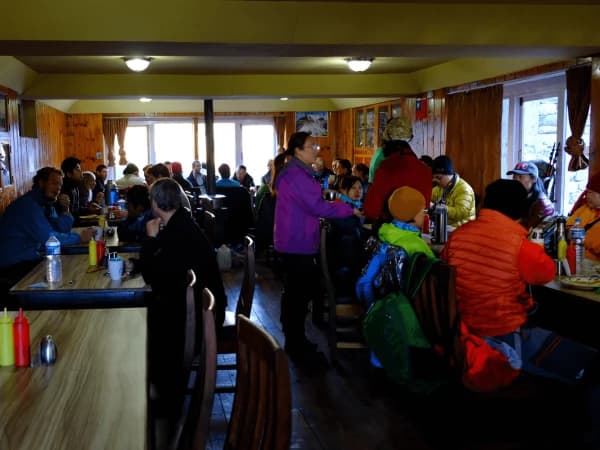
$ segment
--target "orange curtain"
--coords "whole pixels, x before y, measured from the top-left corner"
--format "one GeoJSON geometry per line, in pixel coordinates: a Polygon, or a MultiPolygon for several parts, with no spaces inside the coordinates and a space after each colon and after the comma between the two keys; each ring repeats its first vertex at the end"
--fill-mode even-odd
{"type": "Polygon", "coordinates": [[[128,119],[111,119],[114,121],[117,140],[119,147],[119,165],[126,165],[128,162],[126,158],[126,153],[124,148],[124,144],[127,127],[128,123],[128,119]]]}
{"type": "Polygon", "coordinates": [[[114,139],[116,132],[114,121],[113,119],[103,119],[103,134],[106,147],[107,151],[107,155],[108,165],[110,167],[114,166],[114,139]]]}
{"type": "Polygon", "coordinates": [[[277,140],[277,148],[279,153],[281,149],[285,148],[286,144],[286,116],[274,116],[274,123],[277,140]]]}
{"type": "Polygon", "coordinates": [[[487,185],[500,177],[501,149],[501,128],[503,89],[500,84],[486,88],[449,95],[446,100],[447,112],[446,147],[446,155],[452,159],[456,172],[471,185],[477,195],[482,198],[487,185]]]}
{"type": "Polygon", "coordinates": [[[566,71],[567,100],[568,118],[571,131],[571,136],[567,139],[565,151],[572,156],[568,166],[568,171],[575,171],[587,168],[589,164],[588,158],[583,154],[585,143],[582,139],[582,136],[587,118],[591,100],[591,66],[574,67],[566,71]]]}

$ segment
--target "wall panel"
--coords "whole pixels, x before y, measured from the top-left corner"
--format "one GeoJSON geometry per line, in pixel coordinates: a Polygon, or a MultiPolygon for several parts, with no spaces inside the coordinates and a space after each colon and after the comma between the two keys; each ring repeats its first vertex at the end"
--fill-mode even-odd
{"type": "Polygon", "coordinates": [[[82,170],[89,170],[94,171],[97,165],[104,163],[104,144],[102,130],[102,114],[71,114],[67,115],[66,126],[67,131],[65,153],[66,156],[75,156],[81,160],[82,170]],[[103,156],[100,159],[96,158],[98,152],[103,156]]]}

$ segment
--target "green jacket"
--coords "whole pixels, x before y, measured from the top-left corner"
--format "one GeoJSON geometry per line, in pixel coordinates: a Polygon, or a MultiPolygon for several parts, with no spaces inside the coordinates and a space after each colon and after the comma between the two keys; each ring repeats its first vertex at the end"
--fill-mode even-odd
{"type": "Polygon", "coordinates": [[[381,163],[385,158],[382,147],[378,147],[375,151],[371,159],[369,171],[369,183],[372,183],[377,169],[381,163]]]}
{"type": "MultiPolygon", "coordinates": [[[[448,225],[455,227],[462,225],[467,222],[476,218],[475,199],[475,195],[473,190],[470,185],[456,174],[456,182],[453,188],[446,194],[445,201],[448,211],[448,225]]],[[[432,200],[435,204],[442,199],[445,190],[439,186],[435,186],[432,191],[432,200]]]]}
{"type": "Polygon", "coordinates": [[[409,256],[417,252],[425,253],[429,258],[435,258],[434,254],[430,248],[424,240],[420,238],[418,233],[419,232],[401,229],[390,223],[384,223],[379,230],[379,237],[382,241],[405,249],[409,256]]]}

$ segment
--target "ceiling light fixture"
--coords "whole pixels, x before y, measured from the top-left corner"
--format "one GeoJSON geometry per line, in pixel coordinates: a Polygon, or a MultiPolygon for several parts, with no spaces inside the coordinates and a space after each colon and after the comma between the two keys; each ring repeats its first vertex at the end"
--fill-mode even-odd
{"type": "Polygon", "coordinates": [[[359,57],[361,58],[346,58],[345,61],[347,62],[348,66],[352,71],[357,72],[363,72],[368,69],[375,58],[365,58],[359,57]]]}
{"type": "Polygon", "coordinates": [[[152,60],[152,57],[123,57],[124,60],[129,69],[136,72],[140,72],[145,70],[149,65],[152,60]]]}
{"type": "Polygon", "coordinates": [[[152,101],[152,99],[147,97],[142,97],[138,100],[143,103],[148,103],[152,101]]]}
{"type": "Polygon", "coordinates": [[[288,97],[281,97],[280,100],[283,101],[287,101],[288,99],[288,97]]]}

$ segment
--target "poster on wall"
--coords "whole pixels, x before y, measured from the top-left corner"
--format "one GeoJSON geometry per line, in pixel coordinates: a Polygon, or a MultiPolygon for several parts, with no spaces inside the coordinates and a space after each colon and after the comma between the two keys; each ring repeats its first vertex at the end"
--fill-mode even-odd
{"type": "Polygon", "coordinates": [[[328,112],[296,112],[296,132],[307,132],[316,137],[321,137],[328,136],[328,112]]]}
{"type": "Polygon", "coordinates": [[[417,121],[426,119],[428,115],[428,102],[426,98],[422,98],[424,99],[417,99],[415,105],[415,118],[417,121]]]}

